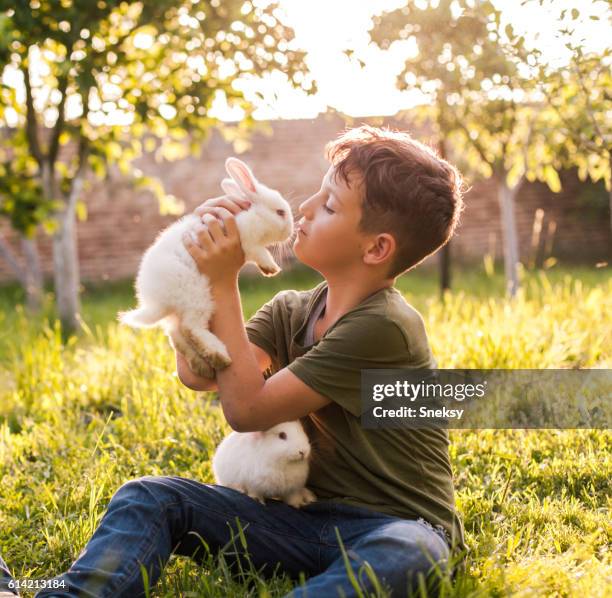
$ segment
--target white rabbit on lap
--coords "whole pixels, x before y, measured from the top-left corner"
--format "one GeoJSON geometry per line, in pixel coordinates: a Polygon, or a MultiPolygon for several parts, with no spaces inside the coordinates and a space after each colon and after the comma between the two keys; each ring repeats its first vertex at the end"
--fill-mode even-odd
{"type": "MultiPolygon", "coordinates": [[[[159,234],[152,246],[145,252],[140,265],[135,285],[139,305],[137,309],[119,314],[120,322],[136,328],[162,326],[168,335],[174,348],[184,355],[192,371],[201,376],[212,378],[215,370],[227,367],[232,362],[224,343],[207,328],[215,308],[208,278],[200,272],[184,245],[182,236],[187,232],[194,234],[202,225],[200,217],[191,213],[171,225],[159,234]]],[[[227,158],[225,166],[231,179],[224,179],[220,185],[228,195],[249,200],[252,204],[249,209],[238,213],[235,217],[246,262],[254,262],[266,276],[273,276],[281,270],[265,246],[284,241],[293,234],[293,219],[291,207],[278,191],[269,188],[258,181],[246,164],[235,158],[227,158]]]]}
{"type": "Polygon", "coordinates": [[[263,432],[233,432],[223,439],[213,458],[212,465],[216,483],[245,493],[265,505],[265,498],[277,498],[296,508],[306,505],[316,500],[314,493],[305,487],[309,469],[310,442],[300,422],[296,420],[279,424],[263,432]]]}

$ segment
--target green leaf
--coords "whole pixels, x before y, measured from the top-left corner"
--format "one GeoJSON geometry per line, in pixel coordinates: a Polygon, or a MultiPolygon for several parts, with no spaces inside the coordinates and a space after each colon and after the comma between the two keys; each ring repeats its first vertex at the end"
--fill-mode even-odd
{"type": "Polygon", "coordinates": [[[160,212],[160,214],[165,215],[179,216],[185,213],[185,205],[183,201],[177,198],[171,194],[166,194],[164,193],[158,196],[158,200],[160,212]]]}
{"type": "Polygon", "coordinates": [[[159,157],[171,162],[184,158],[189,154],[189,146],[184,143],[165,140],[156,153],[159,157]]]}
{"type": "Polygon", "coordinates": [[[144,148],[145,152],[149,153],[154,152],[157,146],[157,141],[155,138],[151,137],[147,137],[144,142],[144,148]]]}
{"type": "Polygon", "coordinates": [[[76,202],[75,210],[76,214],[76,215],[79,221],[85,221],[87,218],[88,210],[87,212],[87,207],[86,203],[82,200],[80,200],[76,202]]]}
{"type": "Polygon", "coordinates": [[[106,176],[107,168],[104,160],[98,156],[91,155],[88,160],[90,168],[92,169],[94,173],[98,178],[102,179],[106,176]]]}
{"type": "Polygon", "coordinates": [[[516,185],[522,176],[524,172],[524,166],[521,160],[515,160],[513,165],[508,173],[506,178],[508,186],[512,188],[516,185]]]}
{"type": "Polygon", "coordinates": [[[543,169],[543,177],[544,181],[553,192],[557,193],[561,191],[561,182],[558,173],[555,168],[550,165],[546,165],[543,169]]]}

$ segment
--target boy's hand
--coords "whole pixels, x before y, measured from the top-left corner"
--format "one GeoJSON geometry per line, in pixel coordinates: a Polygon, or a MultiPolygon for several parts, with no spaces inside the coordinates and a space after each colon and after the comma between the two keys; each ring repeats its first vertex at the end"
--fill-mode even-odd
{"type": "Polygon", "coordinates": [[[200,272],[208,277],[212,285],[232,284],[236,282],[240,269],[244,265],[245,257],[241,244],[234,214],[224,207],[208,205],[206,210],[214,208],[214,215],[210,212],[204,213],[201,226],[196,232],[196,241],[187,233],[183,236],[183,243],[194,260],[200,272]]]}
{"type": "Polygon", "coordinates": [[[206,214],[211,214],[221,219],[222,211],[218,208],[223,208],[236,216],[241,210],[246,210],[251,206],[251,202],[247,200],[229,196],[227,195],[217,197],[208,199],[198,206],[194,211],[195,214],[202,217],[206,214]]]}

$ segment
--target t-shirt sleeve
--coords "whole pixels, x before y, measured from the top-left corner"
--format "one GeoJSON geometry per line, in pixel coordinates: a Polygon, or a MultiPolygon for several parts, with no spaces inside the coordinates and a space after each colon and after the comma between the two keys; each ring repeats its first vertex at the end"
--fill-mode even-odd
{"type": "Polygon", "coordinates": [[[304,355],[295,359],[287,367],[290,371],[306,384],[322,395],[335,402],[358,418],[362,414],[361,395],[361,369],[372,369],[406,367],[410,357],[404,334],[396,323],[384,317],[368,317],[341,323],[304,355]]]}
{"type": "Polygon", "coordinates": [[[263,349],[274,361],[277,359],[277,353],[275,345],[275,334],[273,316],[274,311],[273,306],[275,301],[278,300],[279,293],[275,297],[263,305],[245,324],[246,333],[249,341],[263,349]]]}

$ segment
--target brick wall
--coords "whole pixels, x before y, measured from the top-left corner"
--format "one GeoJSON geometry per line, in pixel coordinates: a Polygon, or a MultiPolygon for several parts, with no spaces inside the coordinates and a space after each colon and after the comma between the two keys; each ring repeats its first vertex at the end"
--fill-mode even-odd
{"type": "MultiPolygon", "coordinates": [[[[102,182],[91,178],[91,187],[86,193],[88,219],[77,226],[81,278],[94,281],[134,277],[141,256],[158,232],[172,221],[174,217],[160,216],[157,202],[149,192],[135,190],[118,172],[112,171],[110,180],[102,182]]],[[[520,194],[516,211],[522,261],[529,259],[532,228],[537,208],[545,210],[541,243],[545,244],[549,223],[557,225],[552,248],[553,255],[563,258],[580,259],[589,263],[609,259],[610,235],[606,205],[597,209],[585,200],[588,188],[571,173],[562,173],[563,191],[556,195],[540,182],[526,185],[520,194]]],[[[312,120],[272,121],[268,123],[269,133],[259,132],[252,137],[252,148],[240,157],[250,165],[257,177],[268,185],[279,190],[295,205],[317,189],[328,166],[323,154],[325,143],[336,136],[344,127],[344,122],[338,115],[326,114],[312,120]]],[[[145,174],[157,176],[162,180],[168,192],[183,200],[189,211],[205,199],[220,194],[219,183],[225,175],[224,160],[234,153],[231,146],[215,131],[205,145],[199,158],[189,158],[174,162],[156,162],[152,154],[144,155],[137,164],[145,174]]],[[[470,181],[472,187],[465,197],[466,207],[453,244],[453,254],[458,261],[480,260],[491,249],[501,258],[501,232],[498,206],[492,181],[470,181]]],[[[419,139],[427,141],[427,132],[389,119],[356,119],[354,125],[366,122],[409,128],[419,139]]],[[[51,240],[41,233],[39,243],[45,274],[51,275],[51,240]]],[[[10,272],[0,258],[0,280],[10,279],[10,272]]],[[[4,222],[0,227],[0,233],[15,243],[4,222]]]]}

